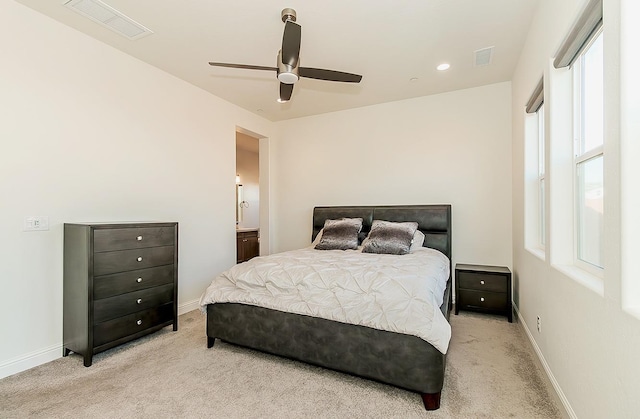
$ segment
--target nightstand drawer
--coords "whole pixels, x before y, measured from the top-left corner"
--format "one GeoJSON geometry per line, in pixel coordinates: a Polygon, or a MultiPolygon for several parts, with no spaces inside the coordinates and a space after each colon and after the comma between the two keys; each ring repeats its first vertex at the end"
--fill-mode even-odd
{"type": "Polygon", "coordinates": [[[461,290],[458,291],[458,303],[461,308],[478,308],[498,311],[508,309],[508,296],[504,293],[497,293],[469,290],[461,290]]]}
{"type": "Polygon", "coordinates": [[[167,246],[174,244],[175,234],[175,229],[172,227],[142,227],[140,228],[102,229],[96,229],[94,232],[94,251],[99,252],[142,248],[146,247],[167,246]]]}
{"type": "Polygon", "coordinates": [[[508,290],[508,279],[506,275],[490,274],[463,272],[459,271],[456,279],[458,282],[458,287],[466,289],[483,291],[498,292],[502,292],[506,293],[508,290]]]}
{"type": "Polygon", "coordinates": [[[97,253],[94,256],[94,268],[93,272],[95,276],[146,268],[157,266],[173,264],[174,260],[174,246],[159,247],[97,253]]]}

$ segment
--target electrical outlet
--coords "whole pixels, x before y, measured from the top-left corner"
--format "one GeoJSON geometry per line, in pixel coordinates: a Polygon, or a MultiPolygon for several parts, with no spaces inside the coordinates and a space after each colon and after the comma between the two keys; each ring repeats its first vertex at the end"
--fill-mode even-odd
{"type": "Polygon", "coordinates": [[[28,217],[25,217],[23,227],[23,231],[45,231],[49,230],[49,220],[47,216],[32,216],[28,217]]]}
{"type": "Polygon", "coordinates": [[[539,334],[541,331],[541,320],[540,316],[537,316],[537,330],[539,334]]]}

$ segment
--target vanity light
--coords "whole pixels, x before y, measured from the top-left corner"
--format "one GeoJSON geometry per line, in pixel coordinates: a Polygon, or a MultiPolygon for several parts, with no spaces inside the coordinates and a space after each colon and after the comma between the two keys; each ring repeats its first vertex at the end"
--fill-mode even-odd
{"type": "Polygon", "coordinates": [[[238,173],[236,176],[236,184],[240,184],[241,180],[240,181],[240,176],[238,173]]]}
{"type": "Polygon", "coordinates": [[[450,64],[446,63],[443,63],[437,66],[437,68],[438,71],[444,71],[449,69],[450,68],[450,64]]]}

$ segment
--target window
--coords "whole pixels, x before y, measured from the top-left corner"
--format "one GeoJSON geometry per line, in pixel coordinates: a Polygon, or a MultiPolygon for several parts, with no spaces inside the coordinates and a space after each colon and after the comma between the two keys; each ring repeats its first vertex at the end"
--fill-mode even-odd
{"type": "Polygon", "coordinates": [[[539,257],[545,258],[546,230],[546,189],[545,133],[544,84],[542,79],[540,79],[525,107],[525,214],[525,245],[527,249],[539,257]]]}
{"type": "Polygon", "coordinates": [[[546,240],[553,243],[550,255],[552,265],[599,294],[603,296],[604,260],[604,196],[605,192],[604,173],[605,160],[604,117],[604,95],[603,0],[588,0],[558,50],[552,65],[560,71],[551,72],[551,89],[554,93],[553,99],[552,119],[545,121],[552,124],[548,155],[552,157],[547,164],[554,177],[546,176],[551,185],[547,192],[551,217],[547,220],[551,225],[546,240]]]}
{"type": "Polygon", "coordinates": [[[538,204],[537,208],[538,222],[538,244],[540,248],[544,249],[546,242],[546,217],[545,209],[546,205],[545,192],[546,187],[545,182],[545,135],[544,112],[544,104],[542,104],[536,113],[538,130],[537,140],[538,144],[538,204]]]}
{"type": "Polygon", "coordinates": [[[577,266],[590,270],[603,268],[604,178],[603,174],[604,152],[604,119],[603,36],[602,31],[598,31],[573,63],[574,93],[574,151],[575,229],[575,261],[577,266]]]}

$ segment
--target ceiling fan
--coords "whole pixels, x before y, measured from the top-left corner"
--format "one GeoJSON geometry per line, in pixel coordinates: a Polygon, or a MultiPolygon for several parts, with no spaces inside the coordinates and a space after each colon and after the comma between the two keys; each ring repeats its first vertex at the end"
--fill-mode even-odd
{"type": "Polygon", "coordinates": [[[301,26],[296,23],[296,13],[294,9],[288,8],[284,8],[281,13],[282,20],[285,24],[281,49],[278,53],[277,60],[277,67],[237,64],[214,62],[208,62],[212,66],[257,70],[261,70],[276,71],[278,80],[280,81],[280,91],[279,102],[286,102],[290,100],[295,82],[301,77],[330,81],[354,83],[358,83],[363,79],[361,75],[332,70],[304,67],[299,67],[299,57],[301,38],[301,26]]]}

